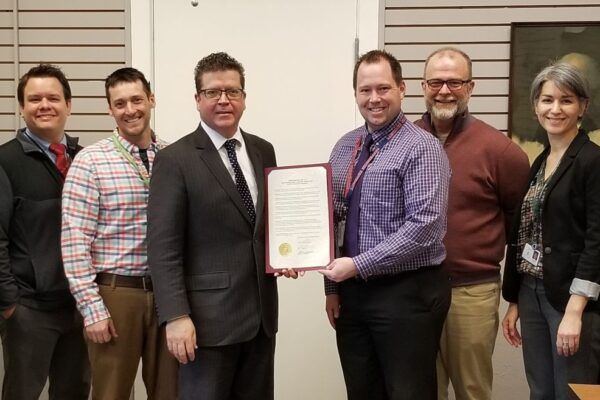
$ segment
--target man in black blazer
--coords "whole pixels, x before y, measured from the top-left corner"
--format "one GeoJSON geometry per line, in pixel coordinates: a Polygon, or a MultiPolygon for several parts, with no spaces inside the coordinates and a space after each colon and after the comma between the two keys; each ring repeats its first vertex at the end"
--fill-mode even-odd
{"type": "Polygon", "coordinates": [[[17,131],[16,137],[0,147],[0,319],[4,320],[5,328],[2,334],[5,373],[2,390],[2,400],[37,400],[48,380],[50,400],[87,400],[90,387],[90,372],[87,351],[83,334],[83,320],[77,310],[64,273],[60,243],[61,221],[61,195],[65,176],[71,161],[79,150],[78,139],[65,134],[65,126],[71,110],[71,90],[68,80],[59,68],[45,63],[33,67],[20,78],[17,90],[20,112],[26,127],[17,131]]]}
{"type": "Polygon", "coordinates": [[[149,259],[160,323],[166,323],[168,348],[181,364],[179,374],[179,399],[225,400],[230,399],[264,400],[273,399],[273,378],[275,335],[277,328],[277,290],[275,277],[265,274],[263,196],[263,169],[277,165],[271,143],[239,129],[239,121],[245,108],[244,70],[241,64],[225,53],[214,53],[200,60],[195,69],[196,103],[201,119],[197,129],[159,153],[156,158],[150,189],[148,216],[149,221],[148,242],[149,259]]]}

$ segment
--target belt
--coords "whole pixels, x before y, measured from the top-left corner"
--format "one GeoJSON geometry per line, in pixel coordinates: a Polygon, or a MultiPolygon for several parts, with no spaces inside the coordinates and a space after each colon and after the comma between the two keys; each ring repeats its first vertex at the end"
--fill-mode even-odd
{"type": "Polygon", "coordinates": [[[100,272],[96,275],[95,282],[101,285],[104,285],[118,287],[137,288],[146,290],[147,291],[152,291],[153,287],[150,275],[138,276],[132,276],[120,275],[109,273],[100,272]]]}

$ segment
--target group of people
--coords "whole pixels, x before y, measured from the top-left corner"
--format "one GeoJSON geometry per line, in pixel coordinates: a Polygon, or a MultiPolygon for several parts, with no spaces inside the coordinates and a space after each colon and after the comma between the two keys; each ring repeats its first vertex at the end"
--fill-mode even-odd
{"type": "MultiPolygon", "coordinates": [[[[266,400],[274,398],[274,357],[278,309],[276,275],[298,278],[293,268],[275,275],[265,273],[264,169],[277,165],[272,144],[239,128],[246,99],[244,66],[226,53],[214,53],[200,60],[195,69],[195,102],[201,119],[197,129],[169,146],[149,127],[155,97],[143,73],[131,67],[118,69],[105,78],[107,109],[117,125],[113,135],[83,149],[64,130],[71,107],[70,84],[59,68],[44,64],[32,68],[18,81],[18,101],[26,127],[0,149],[0,307],[5,370],[2,400],[34,400],[49,380],[50,399],[87,399],[91,387],[93,399],[128,400],[140,361],[148,399],[266,400]]],[[[532,83],[531,107],[548,136],[548,146],[530,168],[526,154],[501,132],[468,113],[468,103],[475,86],[470,57],[457,48],[446,47],[434,51],[425,62],[422,88],[427,112],[416,122],[408,121],[401,108],[406,91],[399,62],[382,49],[363,54],[355,65],[353,79],[356,102],[365,124],[339,138],[331,154],[338,257],[320,271],[324,277],[326,315],[335,332],[348,400],[447,399],[450,381],[458,399],[492,399],[492,356],[499,324],[498,306],[501,292],[510,305],[501,326],[508,343],[522,346],[531,399],[567,399],[567,383],[597,383],[599,374],[600,212],[600,150],[578,127],[591,97],[583,74],[564,62],[548,66],[532,83]],[[506,250],[505,273],[501,284],[500,265],[506,250]]]]}

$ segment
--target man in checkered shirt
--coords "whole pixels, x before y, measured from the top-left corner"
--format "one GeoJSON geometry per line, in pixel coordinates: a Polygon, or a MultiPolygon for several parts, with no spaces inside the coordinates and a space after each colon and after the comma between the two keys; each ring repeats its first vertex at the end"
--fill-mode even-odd
{"type": "Polygon", "coordinates": [[[366,124],[346,134],[337,142],[330,157],[333,173],[334,204],[340,254],[325,270],[326,310],[331,325],[336,329],[337,342],[349,400],[435,399],[437,395],[436,382],[436,359],[441,331],[450,303],[450,287],[447,274],[440,266],[446,255],[442,241],[446,231],[446,210],[450,170],[447,157],[436,138],[408,121],[400,109],[405,90],[400,63],[386,51],[374,50],[363,55],[357,62],[354,72],[355,99],[366,124]]]}

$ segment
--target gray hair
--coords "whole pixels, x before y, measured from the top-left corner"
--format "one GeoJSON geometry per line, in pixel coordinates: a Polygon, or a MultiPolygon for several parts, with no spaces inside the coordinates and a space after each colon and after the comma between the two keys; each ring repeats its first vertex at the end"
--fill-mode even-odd
{"type": "Polygon", "coordinates": [[[535,104],[540,97],[543,85],[548,81],[552,81],[561,91],[570,91],[582,101],[589,102],[590,96],[590,90],[588,81],[581,71],[571,64],[563,62],[550,64],[537,74],[532,83],[530,93],[530,102],[534,108],[535,104]]]}

